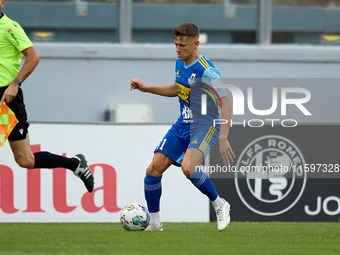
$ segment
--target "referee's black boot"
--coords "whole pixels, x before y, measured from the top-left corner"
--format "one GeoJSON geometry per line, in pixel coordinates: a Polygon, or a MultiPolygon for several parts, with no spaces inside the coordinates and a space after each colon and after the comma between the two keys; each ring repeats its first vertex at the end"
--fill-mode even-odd
{"type": "Polygon", "coordinates": [[[79,165],[75,171],[74,172],[75,175],[81,179],[84,183],[89,193],[90,191],[90,194],[93,190],[94,186],[94,177],[92,172],[90,168],[88,167],[87,162],[83,154],[77,154],[77,155],[72,158],[74,158],[79,160],[79,165]]]}

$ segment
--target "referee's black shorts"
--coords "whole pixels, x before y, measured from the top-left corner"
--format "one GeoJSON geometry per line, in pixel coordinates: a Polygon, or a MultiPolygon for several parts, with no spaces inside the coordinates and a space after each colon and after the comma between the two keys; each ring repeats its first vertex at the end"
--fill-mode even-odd
{"type": "MultiPolygon", "coordinates": [[[[13,99],[11,103],[7,104],[10,109],[14,112],[16,117],[19,121],[8,138],[8,140],[12,141],[16,141],[26,139],[26,135],[28,132],[29,123],[27,121],[27,115],[23,97],[23,93],[21,88],[19,87],[18,93],[16,97],[13,99]]],[[[0,87],[0,99],[1,99],[5,91],[8,87],[8,86],[4,87],[0,87]]]]}

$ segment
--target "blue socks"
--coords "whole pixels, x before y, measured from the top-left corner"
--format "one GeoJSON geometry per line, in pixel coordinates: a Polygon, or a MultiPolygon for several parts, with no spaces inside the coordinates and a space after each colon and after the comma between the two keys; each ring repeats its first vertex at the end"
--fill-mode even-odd
{"type": "Polygon", "coordinates": [[[147,202],[148,209],[150,213],[159,212],[160,210],[160,199],[162,191],[162,187],[161,182],[162,176],[158,177],[150,176],[151,175],[147,175],[144,179],[144,184],[145,198],[147,202]]]}
{"type": "MultiPolygon", "coordinates": [[[[162,176],[158,177],[151,176],[147,174],[144,180],[144,184],[145,198],[147,202],[148,209],[150,213],[160,212],[160,201],[162,190],[162,186],[161,182],[162,176]]],[[[191,177],[187,177],[202,193],[208,196],[211,201],[215,201],[218,196],[217,192],[208,175],[204,172],[199,171],[194,173],[191,177]]]]}
{"type": "Polygon", "coordinates": [[[200,171],[197,171],[189,177],[187,177],[202,193],[208,196],[211,201],[215,201],[218,196],[217,192],[215,188],[210,179],[206,173],[199,170],[200,171]]]}

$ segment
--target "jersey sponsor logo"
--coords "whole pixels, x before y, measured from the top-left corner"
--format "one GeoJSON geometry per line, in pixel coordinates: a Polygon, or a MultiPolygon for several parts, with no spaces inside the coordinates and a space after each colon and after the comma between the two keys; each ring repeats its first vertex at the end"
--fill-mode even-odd
{"type": "Polygon", "coordinates": [[[176,77],[180,78],[178,77],[180,77],[179,73],[179,69],[176,73],[176,77]]]}
{"type": "Polygon", "coordinates": [[[194,73],[192,73],[190,79],[189,77],[188,82],[190,85],[194,85],[196,81],[195,80],[196,74],[194,73]]]}
{"type": "Polygon", "coordinates": [[[19,47],[20,43],[19,40],[15,37],[11,29],[8,29],[10,30],[6,30],[9,32],[13,39],[19,47]]]}
{"type": "Polygon", "coordinates": [[[223,84],[222,79],[220,78],[213,78],[215,79],[211,79],[211,84],[215,87],[220,85],[223,84]]]}
{"type": "Polygon", "coordinates": [[[192,110],[188,107],[185,105],[183,105],[182,114],[183,119],[192,119],[193,117],[192,110]]]}
{"type": "Polygon", "coordinates": [[[177,93],[180,98],[184,101],[189,104],[189,100],[188,100],[190,93],[191,89],[179,83],[176,83],[177,89],[177,93]]]}
{"type": "Polygon", "coordinates": [[[194,144],[198,144],[198,142],[199,141],[195,140],[191,143],[194,144]]]}
{"type": "Polygon", "coordinates": [[[237,192],[244,205],[252,211],[260,215],[269,216],[274,216],[282,214],[290,209],[298,202],[304,191],[307,180],[307,175],[303,168],[305,161],[303,156],[300,150],[293,142],[282,136],[274,135],[268,135],[257,138],[247,145],[242,152],[235,167],[240,171],[236,171],[234,180],[237,192]]]}

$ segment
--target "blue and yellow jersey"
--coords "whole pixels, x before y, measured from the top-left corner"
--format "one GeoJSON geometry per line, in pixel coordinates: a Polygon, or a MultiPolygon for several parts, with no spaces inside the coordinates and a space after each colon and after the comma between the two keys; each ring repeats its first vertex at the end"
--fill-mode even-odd
{"type": "Polygon", "coordinates": [[[215,88],[214,86],[215,82],[221,82],[221,76],[219,72],[212,63],[211,61],[202,55],[200,55],[197,59],[188,65],[184,65],[184,61],[178,60],[176,62],[176,74],[175,83],[177,87],[177,92],[180,105],[180,116],[178,119],[176,124],[181,126],[181,128],[190,129],[190,124],[198,124],[197,127],[201,124],[208,124],[212,125],[214,119],[218,119],[219,117],[217,101],[227,95],[225,89],[215,88]],[[206,99],[206,114],[202,114],[202,94],[206,99]]]}

